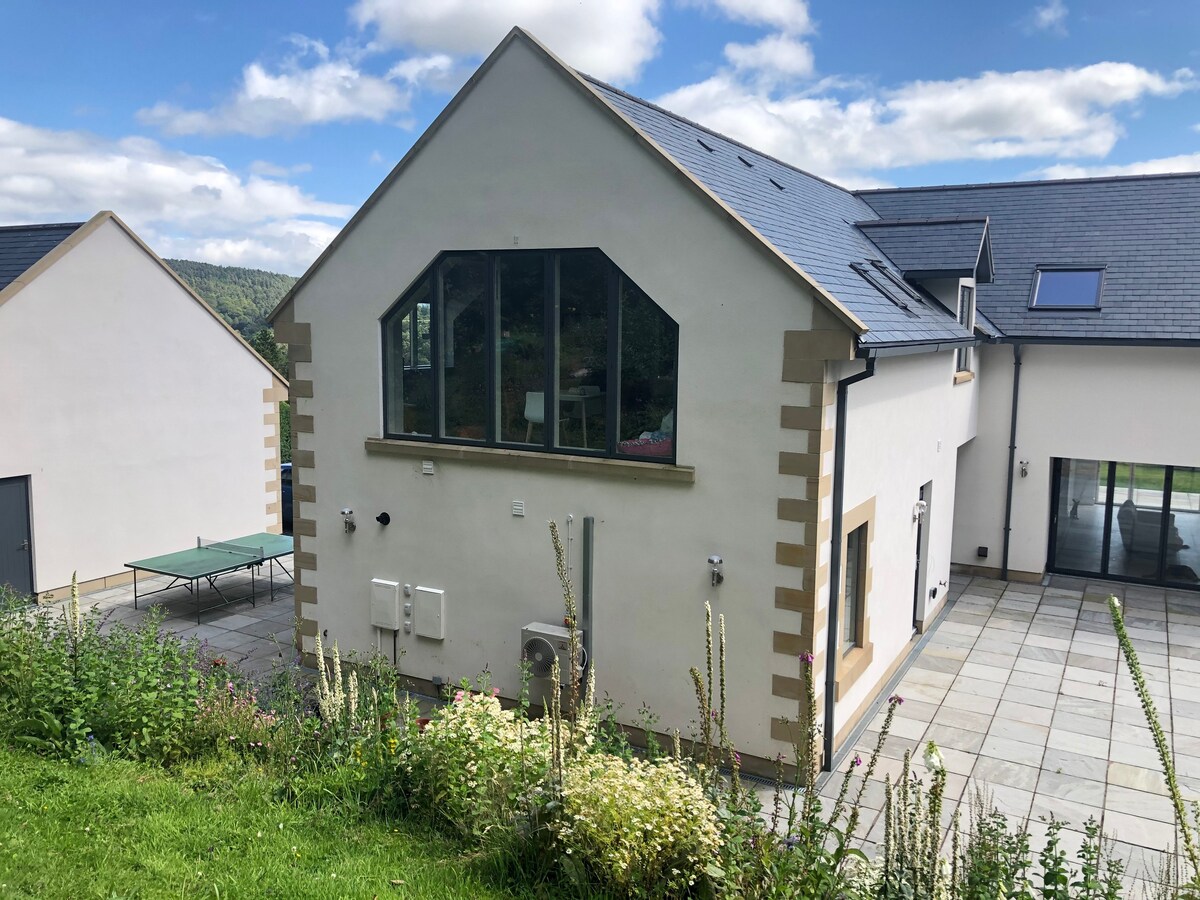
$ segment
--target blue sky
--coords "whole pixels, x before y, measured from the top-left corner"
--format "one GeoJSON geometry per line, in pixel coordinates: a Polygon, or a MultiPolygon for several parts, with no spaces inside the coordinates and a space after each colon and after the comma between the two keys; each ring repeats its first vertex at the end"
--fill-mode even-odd
{"type": "Polygon", "coordinates": [[[514,23],[527,29],[571,65],[846,186],[901,185],[1200,170],[1200,5],[1192,0],[1150,2],[883,0],[374,0],[176,4],[128,0],[120,5],[9,0],[0,7],[0,29],[9,36],[0,69],[0,224],[85,219],[102,207],[114,209],[161,254],[296,273],[303,271],[514,23]]]}

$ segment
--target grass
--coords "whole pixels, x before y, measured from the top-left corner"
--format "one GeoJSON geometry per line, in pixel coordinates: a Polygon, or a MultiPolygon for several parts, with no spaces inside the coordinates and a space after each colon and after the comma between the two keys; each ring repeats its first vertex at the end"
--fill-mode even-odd
{"type": "Polygon", "coordinates": [[[334,808],[313,809],[286,805],[271,800],[273,784],[256,773],[211,764],[170,773],[157,767],[110,758],[91,765],[48,760],[26,753],[0,749],[0,897],[79,898],[279,897],[284,898],[485,898],[514,896],[475,875],[459,849],[444,838],[334,808]]]}
{"type": "MultiPolygon", "coordinates": [[[[1134,486],[1138,489],[1160,491],[1164,488],[1165,466],[1137,464],[1134,470],[1134,486]]],[[[1173,493],[1200,493],[1200,469],[1192,469],[1184,467],[1176,467],[1173,474],[1173,493]]],[[[1130,463],[1116,463],[1114,482],[1118,487],[1127,487],[1130,482],[1130,463]]],[[[1101,480],[1105,478],[1104,471],[1101,471],[1101,480]]]]}

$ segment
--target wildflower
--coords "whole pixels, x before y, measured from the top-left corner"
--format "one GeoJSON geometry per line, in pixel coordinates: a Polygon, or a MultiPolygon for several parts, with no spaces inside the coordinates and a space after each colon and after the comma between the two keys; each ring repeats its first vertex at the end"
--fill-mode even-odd
{"type": "Polygon", "coordinates": [[[930,772],[934,774],[938,774],[945,770],[945,766],[944,759],[935,742],[931,740],[927,744],[924,756],[924,761],[925,765],[930,772]]]}
{"type": "Polygon", "coordinates": [[[856,754],[852,762],[852,766],[856,768],[861,766],[863,762],[861,756],[856,754]]]}
{"type": "Polygon", "coordinates": [[[892,696],[888,698],[888,703],[892,705],[897,706],[904,704],[904,698],[897,694],[892,696]]]}
{"type": "Polygon", "coordinates": [[[799,660],[805,663],[811,665],[814,661],[814,656],[811,652],[805,651],[799,654],[799,660]]]}

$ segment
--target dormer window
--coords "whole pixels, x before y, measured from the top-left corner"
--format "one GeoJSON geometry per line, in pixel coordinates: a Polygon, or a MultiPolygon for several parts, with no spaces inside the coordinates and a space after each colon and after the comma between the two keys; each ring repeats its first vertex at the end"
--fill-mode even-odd
{"type": "Polygon", "coordinates": [[[1101,267],[1079,268],[1040,266],[1036,270],[1029,308],[1067,310],[1099,309],[1105,269],[1101,267]]]}

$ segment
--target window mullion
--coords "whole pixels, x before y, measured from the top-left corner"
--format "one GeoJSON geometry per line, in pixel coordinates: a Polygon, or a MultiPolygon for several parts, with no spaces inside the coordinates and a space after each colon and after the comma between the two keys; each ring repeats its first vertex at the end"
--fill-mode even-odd
{"type": "Polygon", "coordinates": [[[498,398],[499,382],[497,375],[498,356],[497,348],[499,293],[497,278],[498,267],[495,254],[490,252],[487,256],[487,278],[488,302],[485,308],[485,326],[484,333],[486,349],[485,366],[485,417],[484,442],[488,445],[495,445],[497,441],[500,403],[498,398]]]}
{"type": "Polygon", "coordinates": [[[546,336],[545,361],[545,380],[543,430],[543,447],[548,450],[554,447],[557,439],[558,421],[558,389],[557,378],[559,346],[558,281],[558,255],[554,253],[545,253],[544,326],[546,336]]]}
{"type": "Polygon", "coordinates": [[[432,282],[430,320],[430,362],[433,367],[431,385],[433,420],[431,430],[433,440],[443,439],[445,430],[445,413],[443,405],[444,386],[443,349],[442,331],[443,327],[443,290],[441,272],[441,262],[440,257],[435,263],[431,274],[432,282]]]}
{"type": "Polygon", "coordinates": [[[606,454],[611,457],[615,456],[619,436],[620,378],[620,277],[615,266],[610,263],[607,268],[607,291],[608,295],[607,316],[607,365],[606,388],[606,454]]]}

